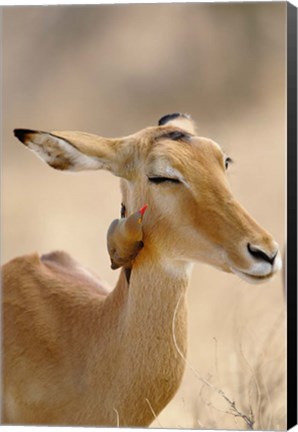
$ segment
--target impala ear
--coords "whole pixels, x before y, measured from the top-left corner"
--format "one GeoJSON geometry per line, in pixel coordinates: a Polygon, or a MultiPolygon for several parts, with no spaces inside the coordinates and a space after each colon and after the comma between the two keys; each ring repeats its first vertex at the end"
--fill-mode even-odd
{"type": "Polygon", "coordinates": [[[173,114],[169,114],[164,116],[159,120],[158,125],[161,126],[165,125],[170,126],[179,127],[177,128],[182,129],[191,134],[196,134],[196,129],[195,124],[192,119],[188,114],[174,113],[173,114]]]}
{"type": "Polygon", "coordinates": [[[54,132],[46,132],[24,129],[15,129],[14,133],[17,138],[31,150],[35,152],[42,160],[55,169],[69,171],[91,170],[104,169],[110,171],[114,174],[121,177],[125,177],[127,173],[125,171],[129,161],[131,166],[130,156],[132,158],[131,143],[125,139],[109,139],[83,132],[72,132],[68,131],[54,132]]]}

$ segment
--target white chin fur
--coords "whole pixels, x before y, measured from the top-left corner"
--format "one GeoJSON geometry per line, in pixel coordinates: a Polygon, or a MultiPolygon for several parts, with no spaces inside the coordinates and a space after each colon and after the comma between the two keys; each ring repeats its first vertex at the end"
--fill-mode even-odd
{"type": "Polygon", "coordinates": [[[256,275],[252,275],[245,273],[242,272],[233,268],[231,268],[232,272],[238,276],[245,281],[251,284],[260,284],[265,282],[269,280],[275,273],[276,272],[270,272],[269,274],[265,275],[259,275],[261,276],[256,275]]]}

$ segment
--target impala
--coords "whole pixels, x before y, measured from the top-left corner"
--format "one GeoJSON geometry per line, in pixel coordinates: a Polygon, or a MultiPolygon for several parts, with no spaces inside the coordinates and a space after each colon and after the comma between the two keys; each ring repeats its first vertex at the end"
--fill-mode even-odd
{"type": "Polygon", "coordinates": [[[121,178],[122,201],[127,216],[137,211],[146,203],[148,207],[143,219],[143,247],[133,262],[129,283],[122,268],[116,287],[110,292],[86,269],[64,252],[55,252],[41,256],[34,254],[18,257],[3,266],[4,293],[3,422],[9,424],[148,426],[173,397],[179,386],[184,372],[187,347],[187,312],[185,295],[193,262],[205,262],[225,272],[230,272],[251,283],[267,281],[282,265],[277,243],[241,206],[232,195],[227,179],[226,172],[230,159],[214,141],[196,135],[195,127],[188,115],[172,114],[162,118],[157,126],[147,128],[129,136],[117,139],[105,138],[82,132],[47,132],[19,129],[15,130],[16,137],[54,169],[68,171],[106,169],[121,178]]]}

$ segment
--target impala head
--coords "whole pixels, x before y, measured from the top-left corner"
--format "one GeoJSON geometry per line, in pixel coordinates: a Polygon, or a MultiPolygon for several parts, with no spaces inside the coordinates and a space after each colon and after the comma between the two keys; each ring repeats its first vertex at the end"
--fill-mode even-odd
{"type": "Polygon", "coordinates": [[[158,256],[174,261],[202,261],[228,272],[233,272],[249,282],[259,282],[270,278],[281,266],[281,259],[277,244],[269,233],[262,228],[241,206],[233,196],[228,183],[226,173],[230,160],[218,144],[211,140],[197,136],[193,122],[188,116],[177,114],[162,117],[157,127],[150,127],[127,137],[116,139],[108,139],[81,132],[44,132],[19,129],[15,130],[15,135],[27,146],[51,166],[57,169],[69,171],[105,169],[122,178],[123,201],[128,215],[133,213],[146,202],[148,207],[143,223],[145,248],[158,256]]]}

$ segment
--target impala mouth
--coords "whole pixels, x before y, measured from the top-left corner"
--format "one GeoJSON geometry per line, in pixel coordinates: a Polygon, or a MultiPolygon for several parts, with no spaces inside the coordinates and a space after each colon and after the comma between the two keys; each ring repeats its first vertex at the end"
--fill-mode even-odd
{"type": "Polygon", "coordinates": [[[254,284],[262,283],[272,278],[272,277],[275,273],[274,271],[266,274],[264,275],[258,275],[244,272],[244,271],[237,270],[234,268],[232,268],[233,273],[240,277],[242,279],[249,283],[254,284]]]}

